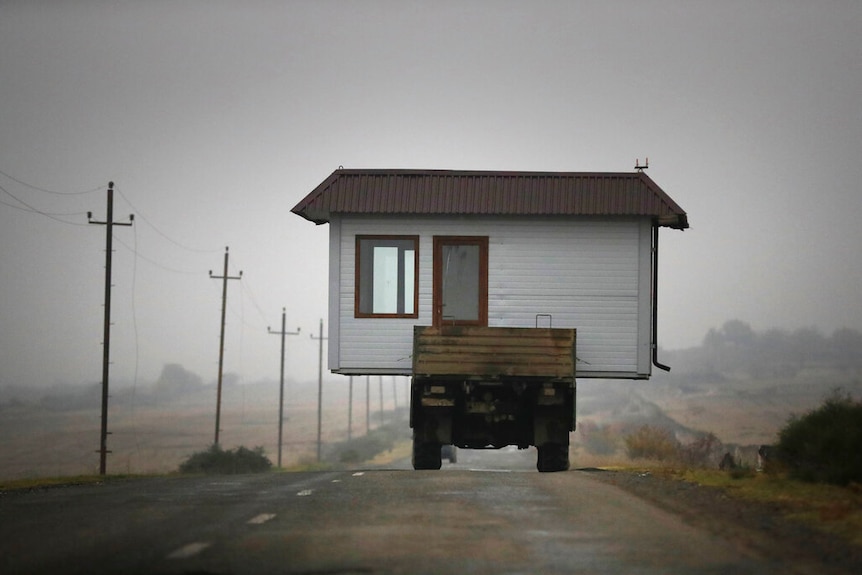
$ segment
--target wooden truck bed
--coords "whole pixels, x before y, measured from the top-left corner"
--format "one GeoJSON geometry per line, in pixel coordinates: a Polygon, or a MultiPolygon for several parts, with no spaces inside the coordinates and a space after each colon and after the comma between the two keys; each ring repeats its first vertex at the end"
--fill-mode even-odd
{"type": "Polygon", "coordinates": [[[576,329],[551,328],[522,328],[447,326],[439,327],[415,326],[413,345],[413,377],[470,378],[535,378],[573,381],[575,372],[576,329]]]}

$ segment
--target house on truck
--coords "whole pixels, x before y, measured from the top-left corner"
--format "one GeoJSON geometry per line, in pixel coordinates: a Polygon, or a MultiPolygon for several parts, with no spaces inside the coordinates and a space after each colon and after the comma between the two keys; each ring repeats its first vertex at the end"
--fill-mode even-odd
{"type": "MultiPolygon", "coordinates": [[[[470,171],[379,169],[337,169],[291,210],[311,222],[329,225],[329,370],[343,375],[402,375],[414,377],[412,419],[419,416],[425,404],[455,409],[505,411],[502,398],[495,407],[478,407],[474,388],[482,388],[485,397],[489,386],[512,388],[518,369],[496,365],[487,373],[457,373],[457,361],[444,362],[453,373],[415,373],[415,350],[443,350],[416,343],[436,329],[436,337],[495,337],[518,329],[571,330],[572,347],[576,330],[577,348],[570,366],[574,401],[574,378],[648,379],[653,367],[664,368],[656,356],[658,232],[661,227],[683,230],[688,227],[687,215],[645,172],[615,173],[470,171]],[[459,390],[440,383],[446,381],[472,382],[459,390]],[[429,378],[424,387],[418,386],[416,377],[429,378]],[[443,396],[431,398],[431,387],[443,396]]],[[[422,452],[447,444],[477,447],[507,444],[534,445],[548,434],[539,429],[538,416],[524,413],[507,418],[529,417],[533,431],[500,433],[495,424],[480,432],[458,416],[423,417],[425,431],[414,429],[414,465],[417,447],[422,452]]],[[[536,392],[512,396],[510,388],[508,402],[535,401],[536,392]]],[[[548,331],[547,347],[570,336],[548,331]]],[[[553,444],[568,447],[568,437],[556,434],[553,444]]],[[[439,467],[439,455],[427,465],[439,467]]]]}

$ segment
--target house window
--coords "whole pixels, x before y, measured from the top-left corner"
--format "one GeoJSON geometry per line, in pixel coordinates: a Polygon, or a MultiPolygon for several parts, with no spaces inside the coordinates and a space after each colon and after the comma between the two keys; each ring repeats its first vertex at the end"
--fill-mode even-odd
{"type": "Polygon", "coordinates": [[[488,237],[468,237],[434,236],[433,301],[434,308],[433,325],[466,325],[487,326],[488,318],[488,237]]]}
{"type": "Polygon", "coordinates": [[[417,317],[418,277],[418,236],[356,236],[356,292],[355,317],[417,317]]]}

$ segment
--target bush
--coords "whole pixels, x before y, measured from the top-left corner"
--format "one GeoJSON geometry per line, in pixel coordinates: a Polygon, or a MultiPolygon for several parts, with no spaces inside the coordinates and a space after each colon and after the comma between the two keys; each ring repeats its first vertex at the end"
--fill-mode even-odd
{"type": "Polygon", "coordinates": [[[849,395],[845,396],[836,391],[818,408],[801,417],[793,417],[780,433],[777,448],[779,459],[787,468],[791,477],[814,482],[824,482],[843,485],[853,482],[862,482],[862,402],[854,402],[849,395]]]}
{"type": "Polygon", "coordinates": [[[679,457],[681,461],[689,465],[699,467],[707,467],[714,464],[713,459],[716,452],[722,448],[721,441],[712,433],[706,433],[698,436],[695,440],[688,444],[679,447],[679,457]]]}
{"type": "Polygon", "coordinates": [[[679,452],[679,444],[672,432],[664,428],[644,425],[624,438],[627,453],[630,458],[656,459],[660,461],[667,461],[676,459],[679,452]]]}
{"type": "Polygon", "coordinates": [[[614,454],[617,450],[619,439],[619,431],[608,425],[600,425],[590,422],[584,422],[579,425],[580,439],[583,444],[586,451],[591,454],[605,456],[614,454]]]}
{"type": "Polygon", "coordinates": [[[728,470],[728,475],[733,479],[745,479],[754,477],[756,474],[754,469],[747,465],[743,464],[744,465],[738,465],[728,470]]]}
{"type": "Polygon", "coordinates": [[[257,473],[269,471],[273,464],[264,454],[263,448],[259,446],[251,450],[241,446],[233,450],[222,450],[218,444],[214,444],[208,450],[191,455],[179,468],[180,473],[228,474],[257,473]]]}
{"type": "Polygon", "coordinates": [[[401,411],[393,414],[393,418],[385,424],[369,431],[366,435],[355,437],[350,440],[339,442],[327,447],[323,455],[326,461],[336,464],[355,464],[370,460],[379,454],[393,449],[396,443],[410,437],[406,417],[406,411],[401,411]]]}

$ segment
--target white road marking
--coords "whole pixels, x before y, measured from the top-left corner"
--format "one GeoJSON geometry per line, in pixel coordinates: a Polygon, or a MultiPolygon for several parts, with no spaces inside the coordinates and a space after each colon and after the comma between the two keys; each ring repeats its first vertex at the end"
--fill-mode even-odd
{"type": "Polygon", "coordinates": [[[310,489],[306,489],[301,491],[297,493],[297,496],[303,497],[306,496],[310,496],[313,492],[314,491],[310,489]]]}
{"type": "Polygon", "coordinates": [[[274,518],[277,515],[270,513],[264,513],[258,515],[251,519],[246,523],[251,524],[255,524],[257,525],[262,524],[274,518]]]}
{"type": "Polygon", "coordinates": [[[330,482],[335,483],[339,483],[342,481],[339,479],[334,479],[330,482]]]}
{"type": "Polygon", "coordinates": [[[352,474],[352,476],[357,477],[363,476],[364,474],[364,472],[356,472],[352,474]]]}
{"type": "Polygon", "coordinates": [[[167,556],[167,559],[186,559],[194,556],[206,549],[212,544],[208,542],[194,542],[186,545],[176,550],[167,556]]]}

